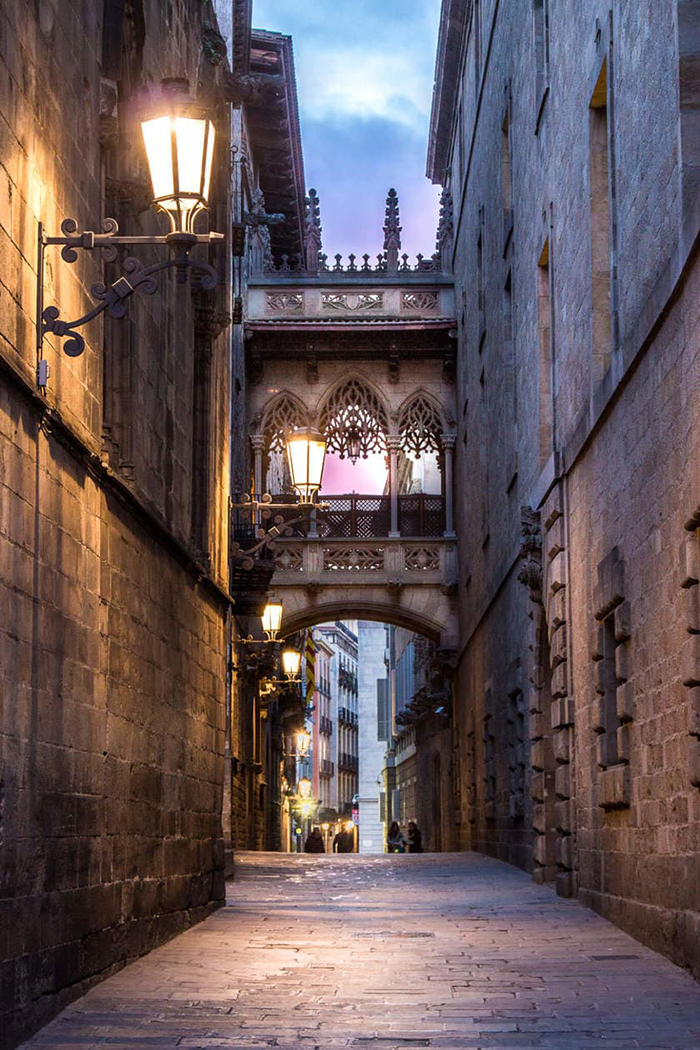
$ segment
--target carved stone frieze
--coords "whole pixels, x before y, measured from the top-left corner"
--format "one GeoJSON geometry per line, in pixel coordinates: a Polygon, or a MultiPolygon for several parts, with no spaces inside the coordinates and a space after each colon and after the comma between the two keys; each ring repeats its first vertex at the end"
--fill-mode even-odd
{"type": "Polygon", "coordinates": [[[267,292],[266,305],[268,311],[272,313],[292,313],[297,314],[303,312],[304,300],[303,293],[267,292]]]}
{"type": "Polygon", "coordinates": [[[401,296],[401,309],[405,311],[426,313],[424,312],[437,312],[439,301],[438,292],[416,290],[418,291],[402,291],[401,296]]]}
{"type": "Polygon", "coordinates": [[[363,313],[375,310],[381,310],[383,306],[383,292],[369,293],[350,293],[346,294],[322,292],[322,307],[335,312],[350,312],[363,313]]]}
{"type": "Polygon", "coordinates": [[[439,571],[440,566],[440,549],[436,546],[416,546],[406,548],[404,556],[404,564],[407,571],[414,572],[439,571]]]}
{"type": "Polygon", "coordinates": [[[385,566],[384,558],[385,552],[382,547],[370,547],[358,546],[345,548],[324,548],[323,555],[323,565],[324,571],[382,571],[385,566]]]}

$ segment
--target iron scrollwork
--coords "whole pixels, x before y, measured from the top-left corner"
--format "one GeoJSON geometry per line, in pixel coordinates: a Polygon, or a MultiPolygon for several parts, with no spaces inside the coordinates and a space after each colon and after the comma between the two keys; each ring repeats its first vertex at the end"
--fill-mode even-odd
{"type": "Polygon", "coordinates": [[[118,236],[118,222],[112,218],[103,219],[102,232],[88,231],[78,232],[78,224],[73,218],[67,218],[61,223],[61,237],[46,237],[40,227],[40,266],[39,281],[43,287],[43,260],[45,247],[52,245],[61,245],[61,256],[66,263],[74,263],[78,257],[78,250],[102,249],[105,262],[114,262],[118,255],[118,246],[152,245],[166,245],[171,251],[173,257],[146,267],[132,255],[124,260],[124,273],[108,286],[100,281],[91,286],[91,296],[99,302],[95,307],[74,321],[65,321],[60,318],[60,310],[55,306],[44,307],[40,301],[38,324],[40,339],[50,333],[60,337],[69,336],[63,346],[64,352],[71,357],[79,357],[85,349],[85,340],[77,330],[103,312],[116,319],[124,318],[126,311],[126,301],[138,290],[150,295],[155,293],[158,287],[156,275],[163,271],[174,269],[178,283],[186,283],[190,272],[198,274],[201,289],[212,290],[217,286],[217,274],[213,267],[190,257],[191,249],[200,244],[207,244],[224,239],[223,235],[214,233],[202,234],[176,233],[160,236],[124,237],[118,236]]]}

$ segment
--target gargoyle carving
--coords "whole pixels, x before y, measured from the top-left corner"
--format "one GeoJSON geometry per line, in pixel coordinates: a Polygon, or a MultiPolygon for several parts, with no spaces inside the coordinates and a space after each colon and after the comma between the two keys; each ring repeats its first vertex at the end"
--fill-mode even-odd
{"type": "Polygon", "coordinates": [[[249,73],[234,72],[224,74],[224,96],[227,101],[237,105],[243,103],[262,104],[273,101],[282,97],[284,92],[284,79],[277,75],[261,73],[249,73]]]}

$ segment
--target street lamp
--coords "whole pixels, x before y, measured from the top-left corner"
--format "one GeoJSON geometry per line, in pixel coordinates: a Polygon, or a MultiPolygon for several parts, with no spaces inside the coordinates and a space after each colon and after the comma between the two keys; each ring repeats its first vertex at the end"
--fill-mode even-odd
{"type": "Polygon", "coordinates": [[[39,222],[38,284],[36,325],[39,350],[38,385],[45,387],[48,381],[48,366],[42,355],[43,339],[49,332],[58,337],[69,336],[62,348],[68,356],[77,357],[84,351],[85,339],[76,330],[105,311],[114,318],[122,318],[126,312],[126,302],[139,288],[147,295],[157,291],[156,273],[175,268],[178,283],[186,283],[189,271],[198,273],[202,289],[211,290],[217,286],[217,274],[211,265],[190,258],[190,252],[195,245],[219,242],[225,238],[222,233],[194,233],[195,217],[207,207],[215,139],[214,125],[209,117],[187,95],[188,86],[185,80],[163,80],[161,92],[151,114],[142,121],[142,131],[154,195],[151,205],[168,215],[171,230],[165,235],[141,236],[118,236],[118,223],[112,218],[103,219],[101,233],[91,230],[78,232],[78,222],[68,217],[61,224],[61,236],[47,236],[39,222]],[[116,260],[118,246],[167,246],[172,252],[170,259],[145,267],[134,257],[125,258],[122,275],[110,285],[94,284],[90,292],[99,304],[75,321],[61,321],[59,309],[53,305],[44,309],[43,296],[46,247],[61,245],[61,256],[65,262],[75,263],[79,250],[103,250],[105,262],[116,260]]]}
{"type": "Polygon", "coordinates": [[[307,755],[311,742],[311,735],[305,730],[301,730],[296,735],[296,740],[298,755],[303,758],[307,755]]]}
{"type": "Polygon", "coordinates": [[[299,674],[301,663],[301,653],[297,650],[289,648],[282,651],[281,659],[283,672],[288,680],[291,682],[299,680],[299,674]]]}
{"type": "Polygon", "coordinates": [[[326,440],[318,430],[311,428],[296,428],[286,442],[287,453],[292,485],[299,496],[300,504],[313,505],[315,497],[321,486],[326,452],[326,440]]]}
{"type": "Polygon", "coordinates": [[[266,521],[274,516],[274,523],[266,530],[256,529],[256,543],[243,551],[239,542],[232,543],[232,553],[240,557],[240,568],[251,571],[256,565],[255,556],[267,547],[273,548],[274,541],[282,536],[292,536],[293,526],[305,518],[305,513],[287,520],[279,512],[283,510],[311,511],[328,509],[329,504],[315,500],[322,481],[326,447],[326,440],[320,432],[311,428],[297,428],[286,441],[287,456],[293,486],[299,497],[299,503],[274,503],[272,494],[266,493],[259,498],[249,494],[243,494],[240,502],[231,504],[232,509],[242,509],[250,511],[253,525],[257,514],[266,521]]]}
{"type": "Polygon", "coordinates": [[[214,124],[200,108],[182,92],[170,95],[168,112],[143,120],[141,124],[154,195],[153,205],[167,214],[170,221],[172,233],[193,233],[194,221],[199,212],[207,208],[215,138],[214,124]]]}
{"type": "Polygon", "coordinates": [[[265,633],[267,642],[276,642],[281,625],[283,610],[283,603],[280,599],[269,597],[261,618],[263,632],[265,633]]]}
{"type": "Polygon", "coordinates": [[[298,782],[297,787],[299,796],[304,799],[308,799],[311,795],[312,785],[309,778],[303,777],[298,782]]]}

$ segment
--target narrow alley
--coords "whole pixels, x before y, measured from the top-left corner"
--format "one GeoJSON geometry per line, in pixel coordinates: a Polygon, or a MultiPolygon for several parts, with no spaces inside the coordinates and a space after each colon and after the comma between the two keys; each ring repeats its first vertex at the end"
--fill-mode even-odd
{"type": "Polygon", "coordinates": [[[687,974],[578,903],[557,897],[551,889],[534,885],[526,873],[477,853],[391,856],[319,856],[248,853],[237,858],[236,881],[228,883],[228,904],[202,923],[105,980],[23,1045],[27,1048],[120,1047],[255,1048],[407,1047],[478,1048],[508,1047],[578,1048],[591,1047],[697,1048],[700,1044],[700,988],[687,974]]]}

